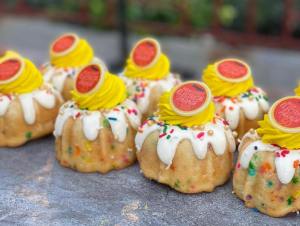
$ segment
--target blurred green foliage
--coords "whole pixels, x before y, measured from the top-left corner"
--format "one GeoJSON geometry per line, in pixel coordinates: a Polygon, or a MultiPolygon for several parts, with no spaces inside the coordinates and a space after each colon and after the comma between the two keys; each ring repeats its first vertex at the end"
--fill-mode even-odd
{"type": "Polygon", "coordinates": [[[163,0],[165,1],[160,1],[158,5],[157,2],[159,1],[151,1],[153,2],[147,1],[128,1],[127,13],[127,17],[129,21],[133,22],[134,21],[153,21],[166,23],[175,24],[178,22],[179,16],[174,6],[174,0],[163,0]]]}
{"type": "Polygon", "coordinates": [[[280,33],[283,16],[283,1],[281,0],[258,0],[257,3],[257,18],[256,24],[257,22],[257,28],[260,33],[275,35],[280,33]]]}
{"type": "MultiPolygon", "coordinates": [[[[196,29],[203,29],[211,27],[213,16],[213,0],[127,0],[127,20],[132,23],[141,21],[146,22],[157,22],[169,24],[171,26],[176,26],[181,24],[183,19],[192,27],[196,29]]],[[[99,27],[103,26],[101,19],[105,20],[108,4],[114,4],[116,7],[117,0],[29,0],[24,0],[34,8],[38,9],[42,9],[47,12],[54,13],[58,12],[63,13],[70,13],[79,11],[83,5],[88,11],[92,25],[99,27]]],[[[281,27],[283,15],[283,4],[284,0],[256,0],[257,9],[256,12],[256,21],[257,31],[264,34],[279,34],[281,27]]],[[[245,29],[247,5],[248,0],[223,0],[223,4],[218,13],[222,26],[226,29],[241,31],[245,29]]],[[[9,8],[13,8],[16,4],[17,0],[0,0],[5,2],[9,8]]],[[[296,24],[294,34],[300,37],[300,24],[296,24]]],[[[294,8],[300,10],[300,0],[294,0],[294,8]]]]}

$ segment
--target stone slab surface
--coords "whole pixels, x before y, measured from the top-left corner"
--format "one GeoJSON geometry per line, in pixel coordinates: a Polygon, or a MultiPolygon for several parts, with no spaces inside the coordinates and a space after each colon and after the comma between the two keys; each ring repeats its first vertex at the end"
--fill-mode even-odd
{"type": "Polygon", "coordinates": [[[0,148],[0,225],[104,225],[221,225],[275,225],[300,225],[300,217],[294,214],[281,219],[270,218],[252,209],[245,208],[242,202],[231,193],[232,189],[230,182],[211,193],[206,193],[194,195],[185,195],[172,190],[168,187],[146,179],[139,172],[139,168],[137,164],[124,170],[114,171],[105,175],[97,174],[82,174],[60,166],[54,158],[54,138],[52,136],[31,142],[20,148],[14,149],[0,148]]]}

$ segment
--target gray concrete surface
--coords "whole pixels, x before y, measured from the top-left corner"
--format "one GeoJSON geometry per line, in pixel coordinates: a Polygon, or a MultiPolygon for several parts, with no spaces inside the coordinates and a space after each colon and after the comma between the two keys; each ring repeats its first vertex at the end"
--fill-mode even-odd
{"type": "MultiPolygon", "coordinates": [[[[232,195],[230,182],[222,187],[217,188],[214,192],[195,195],[184,195],[176,192],[167,187],[148,180],[141,176],[137,165],[121,171],[112,172],[106,175],[94,174],[82,174],[60,167],[54,157],[54,138],[50,137],[28,143],[23,147],[15,149],[0,148],[0,225],[221,225],[300,225],[300,217],[294,214],[281,219],[276,219],[265,216],[252,209],[245,208],[242,202],[232,195]]],[[[300,60],[300,53],[291,51],[241,47],[237,49],[215,42],[210,36],[189,39],[160,37],[164,49],[170,56],[174,66],[184,71],[190,71],[198,78],[203,68],[211,59],[235,54],[243,57],[253,64],[256,80],[271,93],[273,100],[283,95],[291,94],[299,76],[300,60]]],[[[19,18],[0,18],[0,45],[14,49],[31,58],[39,65],[47,59],[48,44],[54,37],[63,32],[74,31],[88,38],[93,45],[97,54],[103,58],[109,65],[113,64],[119,56],[117,37],[115,32],[99,32],[74,26],[54,23],[37,19],[19,18]]],[[[136,40],[137,36],[131,35],[130,42],[136,40]]]]}
{"type": "Polygon", "coordinates": [[[112,225],[206,225],[210,226],[215,225],[271,225],[276,226],[300,224],[300,217],[294,214],[281,219],[270,218],[257,212],[256,210],[245,208],[242,202],[233,195],[230,182],[211,193],[206,193],[194,195],[185,195],[174,191],[167,187],[144,178],[139,172],[139,167],[135,165],[124,170],[112,172],[106,175],[94,174],[82,174],[60,166],[54,158],[54,140],[51,136],[43,139],[31,142],[21,148],[15,149],[0,149],[0,225],[93,225],[97,226],[112,225]]]}

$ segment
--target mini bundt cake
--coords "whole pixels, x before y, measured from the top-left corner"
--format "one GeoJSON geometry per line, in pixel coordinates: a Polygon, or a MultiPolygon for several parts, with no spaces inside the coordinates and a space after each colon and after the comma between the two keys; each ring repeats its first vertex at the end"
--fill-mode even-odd
{"type": "Polygon", "coordinates": [[[134,139],[137,129],[140,124],[141,116],[136,106],[136,104],[127,98],[126,86],[120,78],[109,73],[104,65],[100,64],[91,64],[84,67],[79,71],[74,80],[74,90],[71,92],[73,100],[65,103],[61,108],[55,124],[55,129],[54,134],[56,138],[56,156],[61,165],[75,169],[81,172],[98,172],[105,173],[114,169],[120,169],[128,166],[135,162],[136,158],[134,139]]]}
{"type": "Polygon", "coordinates": [[[264,116],[264,120],[259,122],[260,127],[256,130],[249,131],[243,138],[239,147],[239,155],[233,178],[233,188],[236,195],[245,202],[246,207],[255,208],[268,215],[275,217],[280,217],[292,212],[296,212],[300,210],[300,119],[300,97],[293,96],[280,99],[272,106],[268,114],[264,116]]]}
{"type": "Polygon", "coordinates": [[[240,139],[249,129],[258,127],[257,121],[262,120],[264,113],[268,112],[269,106],[268,99],[265,93],[262,89],[255,86],[253,80],[251,69],[247,63],[237,59],[223,59],[207,66],[203,74],[203,80],[211,90],[214,97],[214,101],[216,105],[217,111],[229,124],[231,129],[236,131],[240,139]]]}
{"type": "Polygon", "coordinates": [[[17,53],[10,51],[6,51],[0,58],[0,147],[13,147],[20,146],[30,140],[38,138],[52,133],[54,129],[54,122],[61,104],[62,100],[59,93],[58,93],[48,84],[44,83],[42,75],[32,62],[28,59],[22,57],[17,53]]]}
{"type": "Polygon", "coordinates": [[[212,100],[210,91],[207,86],[203,83],[191,81],[179,85],[162,95],[159,104],[159,108],[156,116],[151,117],[141,125],[135,139],[137,150],[137,157],[141,170],[145,177],[168,185],[178,191],[185,193],[212,192],[216,186],[224,184],[229,178],[233,167],[233,153],[236,147],[235,140],[229,127],[225,120],[215,115],[215,108],[212,100]]]}
{"type": "Polygon", "coordinates": [[[91,63],[101,63],[100,59],[94,56],[94,52],[90,44],[85,40],[79,37],[75,34],[67,33],[60,36],[51,44],[49,52],[50,56],[50,62],[44,64],[41,68],[42,73],[46,82],[53,84],[54,88],[58,90],[62,95],[65,100],[71,100],[71,95],[70,91],[73,89],[74,77],[77,73],[80,68],[87,65],[91,63]]]}
{"type": "Polygon", "coordinates": [[[154,39],[148,37],[137,42],[132,50],[128,59],[127,64],[121,76],[127,87],[131,99],[135,102],[142,113],[144,119],[153,114],[157,110],[157,106],[159,99],[163,92],[168,91],[180,82],[179,75],[170,72],[170,62],[167,56],[161,52],[160,44],[154,39]]]}

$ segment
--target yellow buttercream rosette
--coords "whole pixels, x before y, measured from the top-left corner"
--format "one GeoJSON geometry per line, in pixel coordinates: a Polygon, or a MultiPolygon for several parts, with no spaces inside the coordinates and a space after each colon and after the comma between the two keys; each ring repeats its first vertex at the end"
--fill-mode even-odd
{"type": "Polygon", "coordinates": [[[157,80],[162,79],[168,76],[170,72],[170,62],[167,56],[161,52],[160,45],[155,39],[150,38],[146,38],[141,40],[136,44],[131,52],[130,56],[127,60],[127,63],[124,71],[124,75],[129,78],[138,79],[153,80],[157,80]]]}
{"type": "Polygon", "coordinates": [[[86,66],[78,72],[75,78],[74,85],[74,89],[75,90],[71,91],[72,98],[78,105],[81,109],[94,110],[109,110],[115,107],[119,104],[125,101],[127,94],[126,87],[123,81],[117,76],[110,73],[103,65],[99,64],[91,64],[86,66]]]}
{"type": "Polygon", "coordinates": [[[69,33],[68,34],[64,34],[57,38],[50,47],[50,61],[53,66],[58,67],[66,68],[71,67],[80,67],[84,66],[88,64],[92,61],[94,57],[94,53],[92,48],[86,40],[79,37],[75,34],[69,33]]]}
{"type": "Polygon", "coordinates": [[[7,51],[0,59],[0,93],[7,94],[20,94],[29,93],[39,88],[43,83],[43,78],[40,72],[37,68],[29,59],[21,57],[19,54],[13,51],[7,51]]]}
{"type": "Polygon", "coordinates": [[[299,149],[300,147],[300,97],[293,96],[295,97],[289,97],[283,98],[274,103],[271,108],[268,114],[265,115],[263,120],[258,122],[260,127],[257,129],[257,133],[261,136],[263,142],[271,144],[275,144],[281,147],[286,148],[290,150],[299,149]]]}
{"type": "Polygon", "coordinates": [[[230,58],[228,59],[224,59],[216,62],[207,66],[203,73],[202,80],[207,84],[211,91],[214,96],[219,96],[234,97],[243,93],[254,87],[254,83],[252,75],[251,68],[246,63],[242,61],[237,59],[230,58]]]}
{"type": "Polygon", "coordinates": [[[160,119],[168,124],[175,125],[185,126],[189,127],[202,125],[212,120],[215,114],[215,107],[212,101],[211,94],[209,88],[203,83],[195,81],[189,81],[181,84],[175,87],[169,92],[164,93],[160,98],[158,114],[160,119]]]}

